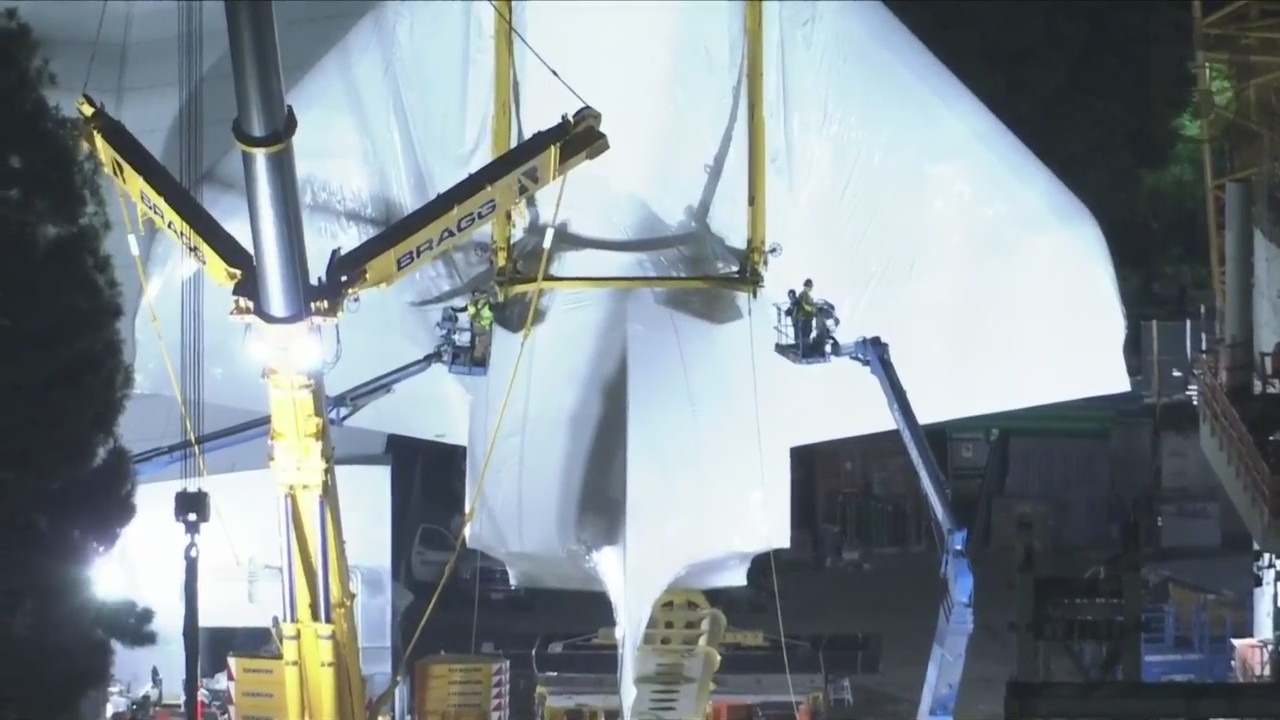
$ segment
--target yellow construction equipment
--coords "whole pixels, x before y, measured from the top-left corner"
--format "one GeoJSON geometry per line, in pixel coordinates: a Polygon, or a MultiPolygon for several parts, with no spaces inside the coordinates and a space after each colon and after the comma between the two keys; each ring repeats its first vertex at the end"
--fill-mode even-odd
{"type": "Polygon", "coordinates": [[[438,655],[419,660],[415,666],[413,717],[426,719],[473,720],[507,720],[510,716],[510,701],[511,681],[509,660],[499,657],[438,655]]]}
{"type": "Polygon", "coordinates": [[[334,253],[320,282],[308,281],[291,145],[298,122],[283,98],[272,3],[226,3],[240,113],[232,131],[244,155],[255,246],[252,254],[210,215],[118,120],[87,95],[77,102],[87,144],[141,217],[177,240],[217,284],[232,288],[235,317],[252,322],[266,354],[264,376],[269,394],[271,465],[281,484],[285,601],[277,636],[281,651],[277,656],[233,658],[235,705],[264,720],[353,720],[363,717],[366,699],[338,498],[321,371],[298,348],[317,342],[321,324],[334,320],[347,297],[392,283],[457,246],[493,219],[508,216],[513,207],[566,173],[609,149],[597,111],[587,108],[524,141],[391,226],[346,253],[334,253]]]}
{"type": "MultiPolygon", "coordinates": [[[[174,237],[215,283],[232,289],[234,317],[252,324],[264,350],[264,376],[269,394],[271,465],[280,482],[285,600],[276,636],[281,652],[270,657],[233,657],[234,704],[263,720],[355,720],[365,715],[366,698],[336,486],[322,374],[297,348],[315,344],[324,325],[335,321],[346,299],[399,280],[460,245],[487,224],[493,223],[492,259],[499,298],[532,291],[539,281],[515,268],[512,258],[513,212],[540,189],[609,149],[599,113],[588,106],[511,148],[513,59],[512,2],[497,0],[496,10],[494,159],[451,188],[347,252],[334,252],[318,282],[309,277],[291,142],[299,121],[285,103],[272,2],[226,2],[238,116],[231,130],[244,159],[254,250],[252,254],[194,199],[138,139],[88,95],[77,102],[87,144],[141,219],[174,237]]],[[[766,261],[762,1],[747,0],[744,15],[748,101],[749,228],[745,260],[735,272],[703,277],[544,278],[545,287],[709,287],[756,293],[762,285],[766,261]]],[[[716,649],[728,631],[719,612],[686,597],[660,602],[641,657],[643,684],[656,699],[678,685],[680,708],[705,712],[719,658],[716,649]],[[661,625],[697,621],[697,629],[661,625]]]]}

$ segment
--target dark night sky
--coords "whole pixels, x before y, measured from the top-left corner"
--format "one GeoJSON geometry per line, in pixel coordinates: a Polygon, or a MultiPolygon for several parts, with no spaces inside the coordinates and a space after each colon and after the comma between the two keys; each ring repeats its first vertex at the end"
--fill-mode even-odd
{"type": "Polygon", "coordinates": [[[1171,312],[1178,293],[1154,285],[1169,273],[1190,275],[1204,287],[1201,269],[1206,261],[1198,148],[1172,126],[1191,106],[1193,56],[1190,3],[1169,0],[1104,2],[951,2],[928,0],[892,0],[887,4],[913,32],[1091,208],[1106,233],[1120,272],[1127,302],[1132,306],[1153,306],[1153,312],[1171,312]],[[1192,175],[1185,182],[1159,182],[1158,177],[1192,175]]]}

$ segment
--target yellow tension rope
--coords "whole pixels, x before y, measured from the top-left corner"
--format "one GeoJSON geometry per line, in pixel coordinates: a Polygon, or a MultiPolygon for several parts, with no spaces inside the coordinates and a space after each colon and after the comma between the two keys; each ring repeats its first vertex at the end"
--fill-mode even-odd
{"type": "Polygon", "coordinates": [[[474,489],[450,558],[446,565],[429,602],[409,642],[406,646],[396,672],[388,688],[381,693],[370,708],[369,720],[376,720],[378,711],[388,703],[398,684],[406,673],[411,655],[454,569],[457,560],[460,556],[466,532],[475,516],[479,499],[482,494],[495,445],[512,396],[525,350],[532,333],[536,312],[549,262],[550,253],[564,195],[566,175],[561,180],[551,221],[547,228],[529,309],[523,326],[521,340],[474,489]]]}
{"type": "MultiPolygon", "coordinates": [[[[129,248],[140,283],[141,294],[148,311],[149,321],[157,338],[163,364],[167,373],[175,399],[178,404],[186,437],[191,444],[197,463],[198,472],[201,479],[208,477],[206,464],[177,374],[165,341],[160,321],[150,292],[149,277],[142,259],[137,235],[134,231],[129,210],[123,194],[117,190],[117,198],[119,202],[129,248]]],[[[228,529],[215,504],[213,509],[228,543],[228,547],[237,566],[242,564],[228,529]]]]}

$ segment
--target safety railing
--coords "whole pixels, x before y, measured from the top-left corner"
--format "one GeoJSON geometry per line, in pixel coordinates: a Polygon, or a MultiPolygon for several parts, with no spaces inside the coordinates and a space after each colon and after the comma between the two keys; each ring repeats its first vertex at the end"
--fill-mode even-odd
{"type": "MultiPolygon", "coordinates": [[[[774,328],[776,333],[775,344],[780,345],[793,345],[797,343],[795,319],[792,312],[793,304],[789,302],[779,302],[774,304],[776,319],[774,328]]],[[[825,299],[819,298],[814,301],[815,312],[814,321],[815,328],[821,331],[824,327],[830,335],[834,335],[840,324],[833,304],[825,299]]]]}
{"type": "Polygon", "coordinates": [[[458,346],[466,346],[472,341],[473,324],[469,316],[464,313],[458,313],[451,309],[446,309],[441,318],[437,323],[437,331],[441,339],[449,341],[458,346]]]}
{"type": "Polygon", "coordinates": [[[1246,490],[1253,501],[1266,509],[1269,517],[1275,517],[1280,506],[1277,502],[1280,496],[1277,490],[1277,479],[1265,461],[1253,438],[1228,397],[1218,375],[1216,364],[1207,356],[1199,362],[1200,387],[1199,392],[1199,404],[1202,422],[1207,422],[1232,465],[1238,468],[1246,484],[1246,490]]]}
{"type": "Polygon", "coordinates": [[[1188,608],[1180,608],[1172,602],[1148,609],[1143,613],[1142,638],[1144,652],[1172,652],[1185,648],[1198,653],[1227,657],[1231,654],[1229,639],[1235,635],[1231,613],[1215,607],[1204,601],[1188,608]]]}
{"type": "Polygon", "coordinates": [[[793,319],[788,312],[790,305],[789,303],[774,303],[776,315],[775,329],[776,335],[775,343],[778,345],[793,345],[796,343],[793,319]]]}
{"type": "Polygon", "coordinates": [[[1234,651],[1229,630],[1229,619],[1214,627],[1207,609],[1198,609],[1198,614],[1192,619],[1191,627],[1176,628],[1175,611],[1167,606],[1163,611],[1144,615],[1143,654],[1143,681],[1148,682],[1228,682],[1232,676],[1232,662],[1234,651]]]}
{"type": "Polygon", "coordinates": [[[1234,681],[1243,683],[1270,682],[1272,674],[1271,669],[1272,658],[1275,654],[1275,642],[1269,639],[1249,638],[1232,639],[1234,650],[1233,657],[1234,681]]]}

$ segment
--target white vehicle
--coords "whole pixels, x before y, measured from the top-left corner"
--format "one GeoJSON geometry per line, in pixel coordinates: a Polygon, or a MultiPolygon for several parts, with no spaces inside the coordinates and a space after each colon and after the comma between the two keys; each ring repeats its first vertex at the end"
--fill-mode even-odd
{"type": "MultiPolygon", "coordinates": [[[[506,566],[499,560],[480,552],[467,549],[465,545],[455,567],[453,582],[457,584],[457,590],[469,596],[477,591],[483,596],[492,600],[523,599],[526,594],[522,589],[513,587],[506,566]]],[[[425,524],[418,528],[410,557],[410,574],[414,582],[423,585],[436,585],[443,578],[445,569],[455,550],[455,535],[439,525],[425,524]]]]}
{"type": "Polygon", "coordinates": [[[455,552],[455,538],[448,530],[437,525],[424,524],[419,526],[412,549],[410,560],[410,570],[413,580],[418,583],[437,584],[443,576],[445,567],[455,552]]]}

